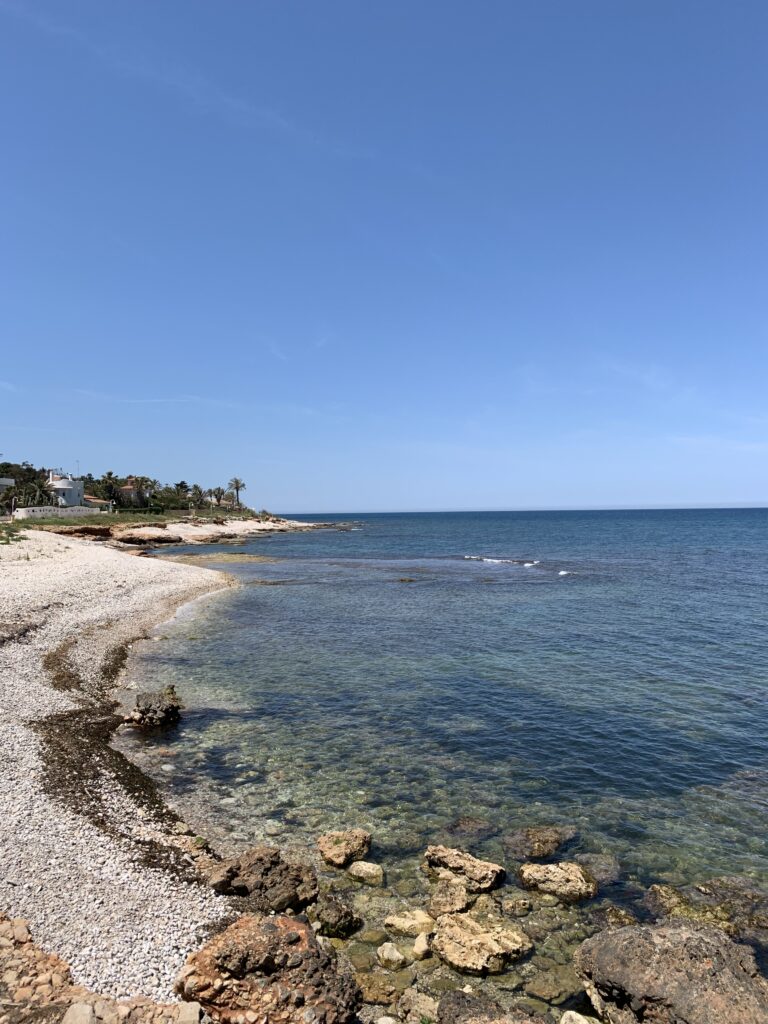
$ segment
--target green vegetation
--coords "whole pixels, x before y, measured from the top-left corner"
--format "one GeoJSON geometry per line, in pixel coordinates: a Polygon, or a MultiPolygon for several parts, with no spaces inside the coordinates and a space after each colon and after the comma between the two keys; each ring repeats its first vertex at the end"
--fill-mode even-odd
{"type": "MultiPolygon", "coordinates": [[[[243,515],[252,515],[251,510],[241,508],[240,493],[247,488],[245,481],[238,477],[233,477],[226,488],[219,486],[208,488],[183,480],[170,484],[163,484],[156,479],[139,474],[120,477],[110,470],[97,477],[90,473],[82,474],[85,496],[110,507],[122,516],[139,515],[145,522],[148,515],[161,517],[171,511],[196,514],[205,517],[220,515],[222,511],[236,509],[243,515]]],[[[53,499],[47,485],[49,469],[25,463],[0,462],[0,476],[15,479],[15,486],[0,494],[0,514],[10,512],[11,508],[50,504],[53,499]]],[[[77,520],[85,523],[89,517],[77,520]]]]}

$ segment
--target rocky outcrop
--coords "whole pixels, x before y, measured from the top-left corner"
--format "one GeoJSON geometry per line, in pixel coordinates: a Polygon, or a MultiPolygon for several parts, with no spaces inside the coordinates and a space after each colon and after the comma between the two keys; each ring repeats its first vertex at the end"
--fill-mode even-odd
{"type": "Polygon", "coordinates": [[[125,723],[141,729],[153,729],[166,728],[176,724],[179,720],[183,705],[173,685],[169,685],[161,691],[149,692],[141,692],[136,695],[135,706],[124,718],[125,723]]]}
{"type": "Polygon", "coordinates": [[[598,1014],[610,1024],[735,1024],[768,1024],[768,982],[758,972],[751,948],[735,944],[721,930],[680,921],[651,926],[634,926],[600,933],[585,941],[576,953],[575,964],[598,1014]]]}
{"type": "Polygon", "coordinates": [[[542,859],[550,858],[560,851],[563,846],[575,838],[578,834],[577,830],[570,826],[531,826],[514,831],[503,838],[502,842],[506,852],[517,860],[542,859]]]}
{"type": "Polygon", "coordinates": [[[436,1024],[541,1024],[540,1017],[538,1022],[524,1012],[513,1010],[506,1013],[499,1004],[485,997],[466,993],[459,990],[447,993],[440,999],[437,1011],[436,1024]]]}
{"type": "Polygon", "coordinates": [[[362,927],[363,921],[355,913],[348,904],[337,895],[332,893],[325,893],[318,901],[316,908],[316,918],[320,925],[321,934],[335,938],[347,938],[362,927]]]}
{"type": "Polygon", "coordinates": [[[278,848],[269,846],[257,846],[237,858],[217,864],[208,877],[209,883],[218,893],[248,897],[251,908],[263,912],[279,912],[289,909],[299,911],[318,898],[318,889],[316,876],[312,866],[285,862],[278,848]]]}
{"type": "Polygon", "coordinates": [[[231,1024],[241,1021],[267,1021],[271,1024],[353,1024],[361,1001],[360,991],[352,979],[338,972],[331,958],[319,945],[312,929],[304,920],[282,916],[265,919],[246,914],[191,956],[178,978],[176,988],[184,999],[198,1002],[216,1020],[231,1024]]]}
{"type": "Polygon", "coordinates": [[[521,884],[526,888],[533,889],[555,896],[563,902],[571,903],[594,897],[597,893],[598,887],[596,881],[583,866],[572,862],[564,862],[556,864],[525,864],[521,866],[518,873],[521,884]]]}
{"type": "Polygon", "coordinates": [[[424,867],[428,874],[445,881],[463,883],[468,891],[474,893],[490,891],[501,884],[505,876],[505,869],[500,865],[478,859],[463,851],[439,845],[428,846],[425,854],[424,867]]]}
{"type": "Polygon", "coordinates": [[[431,950],[458,972],[474,974],[500,973],[509,961],[521,958],[534,947],[527,935],[514,924],[501,920],[497,922],[482,924],[466,914],[444,915],[438,919],[436,931],[431,941],[431,950]]]}
{"type": "Polygon", "coordinates": [[[364,859],[370,849],[372,837],[370,833],[360,828],[354,828],[349,830],[328,832],[318,838],[317,843],[320,854],[325,862],[335,867],[344,867],[354,861],[359,861],[364,859]]]}

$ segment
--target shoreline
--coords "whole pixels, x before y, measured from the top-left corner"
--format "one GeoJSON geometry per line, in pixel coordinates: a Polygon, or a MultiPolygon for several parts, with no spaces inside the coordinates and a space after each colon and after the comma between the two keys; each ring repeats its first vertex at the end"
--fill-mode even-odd
{"type": "Polygon", "coordinates": [[[188,839],[172,834],[175,817],[149,778],[108,743],[117,722],[112,691],[124,663],[128,646],[189,602],[216,594],[236,583],[228,574],[161,560],[138,558],[93,542],[29,529],[19,541],[0,549],[0,625],[3,631],[0,647],[0,734],[7,767],[0,785],[0,805],[5,827],[0,837],[0,910],[27,921],[36,940],[69,963],[75,980],[107,996],[173,1000],[173,979],[202,934],[230,912],[228,902],[192,880],[188,839]]]}

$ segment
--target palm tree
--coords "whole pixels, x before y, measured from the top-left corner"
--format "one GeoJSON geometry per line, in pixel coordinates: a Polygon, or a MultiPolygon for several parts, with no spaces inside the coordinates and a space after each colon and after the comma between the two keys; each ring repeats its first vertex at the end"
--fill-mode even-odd
{"type": "Polygon", "coordinates": [[[240,505],[240,492],[246,489],[246,484],[241,478],[234,476],[227,485],[230,490],[234,491],[236,501],[238,508],[240,505]]]}
{"type": "Polygon", "coordinates": [[[215,499],[217,506],[221,506],[221,502],[224,497],[226,492],[224,488],[220,487],[216,487],[211,489],[211,496],[215,499]]]}
{"type": "Polygon", "coordinates": [[[206,503],[206,493],[199,484],[193,484],[190,490],[189,498],[192,503],[196,508],[203,507],[206,503]]]}

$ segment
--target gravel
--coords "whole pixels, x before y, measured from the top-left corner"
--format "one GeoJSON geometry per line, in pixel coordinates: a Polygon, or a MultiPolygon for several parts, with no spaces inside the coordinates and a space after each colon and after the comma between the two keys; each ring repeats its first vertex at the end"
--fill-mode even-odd
{"type": "Polygon", "coordinates": [[[229,912],[228,901],[167,871],[142,865],[136,839],[170,842],[162,826],[108,775],[99,780],[97,797],[106,818],[119,824],[120,835],[112,835],[45,792],[39,738],[29,723],[94,702],[106,652],[170,616],[180,603],[225,586],[230,578],[201,568],[132,556],[95,543],[29,530],[22,541],[0,546],[0,747],[4,757],[0,778],[0,909],[28,920],[35,941],[70,963],[75,981],[116,998],[143,995],[162,1002],[173,998],[172,982],[188,953],[200,945],[203,930],[229,912]],[[59,691],[50,686],[43,662],[46,653],[68,643],[67,657],[85,690],[59,691]]]}

